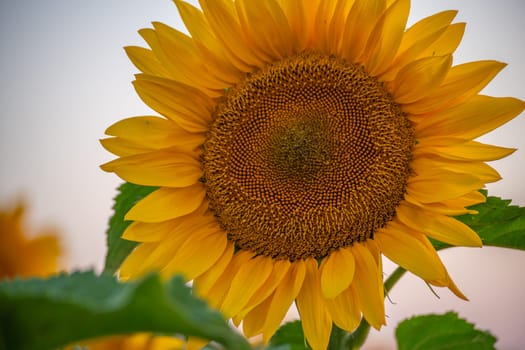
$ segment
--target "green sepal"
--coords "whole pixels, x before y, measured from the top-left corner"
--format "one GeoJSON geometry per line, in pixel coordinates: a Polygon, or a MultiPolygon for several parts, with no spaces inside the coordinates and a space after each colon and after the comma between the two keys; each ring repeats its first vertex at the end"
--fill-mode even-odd
{"type": "Polygon", "coordinates": [[[118,189],[119,193],[115,198],[115,203],[113,207],[114,213],[109,222],[109,227],[106,234],[107,242],[107,252],[105,261],[104,272],[112,274],[116,272],[129,253],[136,247],[137,243],[120,238],[126,229],[132,222],[124,220],[126,213],[139,201],[159,187],[142,186],[129,183],[123,183],[118,189]]]}
{"type": "Polygon", "coordinates": [[[142,279],[127,283],[120,283],[114,277],[107,274],[98,277],[92,272],[79,272],[69,275],[63,274],[47,279],[40,278],[8,280],[0,282],[0,348],[24,350],[36,350],[53,349],[87,339],[111,335],[141,332],[149,332],[169,335],[180,334],[213,340],[223,345],[227,349],[251,349],[245,339],[232,329],[218,312],[209,308],[205,302],[192,295],[191,289],[186,286],[182,278],[177,276],[164,284],[156,274],[148,275],[142,279]]]}
{"type": "Polygon", "coordinates": [[[493,335],[488,332],[475,329],[474,325],[459,317],[455,312],[449,312],[442,315],[429,315],[417,316],[406,320],[400,323],[396,330],[396,337],[398,350],[442,350],[446,349],[463,350],[493,350],[496,339],[493,335]]]}
{"type": "Polygon", "coordinates": [[[312,350],[307,344],[303,331],[301,321],[297,320],[298,321],[289,322],[281,326],[276,332],[271,339],[266,350],[312,350]]]}

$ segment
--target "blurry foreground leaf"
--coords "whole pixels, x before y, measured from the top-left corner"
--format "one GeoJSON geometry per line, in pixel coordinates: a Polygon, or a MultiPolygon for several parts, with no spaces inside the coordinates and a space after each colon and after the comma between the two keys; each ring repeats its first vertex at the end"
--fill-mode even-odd
{"type": "Polygon", "coordinates": [[[304,335],[301,322],[299,321],[293,321],[285,324],[281,326],[271,339],[268,346],[265,350],[307,350],[311,349],[307,344],[304,335]]]}
{"type": "Polygon", "coordinates": [[[91,272],[83,272],[70,275],[62,275],[45,280],[37,278],[0,281],[0,348],[26,350],[52,349],[84,339],[125,333],[146,332],[169,334],[183,334],[217,341],[228,349],[251,349],[244,338],[231,329],[219,313],[208,308],[204,302],[193,296],[181,277],[176,277],[166,283],[162,283],[157,275],[151,275],[139,280],[127,283],[120,283],[108,275],[97,276],[91,272]]]}
{"type": "MultiPolygon", "coordinates": [[[[487,196],[487,192],[483,189],[482,193],[487,197],[487,202],[468,207],[479,212],[476,214],[470,214],[458,216],[456,218],[470,227],[480,236],[485,246],[492,246],[525,250],[525,207],[510,205],[511,200],[504,200],[498,197],[487,196]]],[[[443,243],[433,240],[432,242],[436,249],[441,249],[450,247],[443,243]]]]}
{"type": "Polygon", "coordinates": [[[413,317],[400,323],[396,330],[396,335],[398,350],[443,350],[447,349],[462,350],[492,350],[496,341],[495,337],[487,332],[475,329],[473,325],[462,319],[458,318],[457,314],[452,311],[443,315],[429,315],[413,317]]]}
{"type": "Polygon", "coordinates": [[[156,187],[141,186],[129,183],[124,183],[118,188],[119,194],[115,197],[114,214],[110,220],[107,235],[107,252],[104,271],[108,273],[114,273],[119,267],[122,262],[138,243],[122,239],[121,235],[131,222],[124,220],[125,214],[140,200],[158,188],[156,187]]]}

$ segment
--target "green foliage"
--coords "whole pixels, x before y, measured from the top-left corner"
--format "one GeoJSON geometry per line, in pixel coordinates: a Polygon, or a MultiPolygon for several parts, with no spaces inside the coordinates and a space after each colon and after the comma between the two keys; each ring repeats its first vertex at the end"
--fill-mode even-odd
{"type": "Polygon", "coordinates": [[[151,332],[167,334],[183,334],[217,341],[228,349],[251,349],[244,338],[231,329],[219,313],[208,308],[204,302],[193,296],[181,277],[176,277],[163,285],[157,275],[151,275],[137,281],[126,283],[120,283],[113,277],[109,275],[96,276],[93,272],[83,272],[70,275],[60,275],[46,280],[38,278],[0,281],[0,348],[24,350],[52,349],[84,339],[109,335],[139,332],[151,332]]]}
{"type": "Polygon", "coordinates": [[[268,346],[265,350],[308,350],[312,349],[307,345],[304,335],[301,322],[299,321],[295,321],[287,323],[280,327],[278,331],[274,335],[271,339],[268,346]]]}
{"type": "MultiPolygon", "coordinates": [[[[456,217],[455,218],[472,228],[481,238],[485,246],[492,246],[525,250],[525,207],[510,205],[511,200],[504,200],[500,198],[491,196],[487,196],[487,192],[483,190],[482,192],[487,198],[486,202],[472,206],[468,209],[478,210],[478,214],[469,214],[456,217]]],[[[436,249],[443,249],[451,246],[438,241],[431,240],[436,249]]]]}
{"type": "Polygon", "coordinates": [[[494,349],[496,338],[487,332],[475,329],[473,324],[459,318],[457,314],[452,311],[443,315],[429,315],[413,317],[400,323],[396,331],[396,335],[398,350],[444,350],[448,349],[459,350],[469,350],[473,349],[482,350],[489,350],[494,349]]]}
{"type": "Polygon", "coordinates": [[[121,236],[124,231],[132,221],[125,221],[124,218],[127,212],[140,200],[158,188],[156,187],[141,186],[129,183],[124,183],[118,189],[119,193],[115,199],[115,203],[113,207],[114,211],[114,215],[109,222],[109,227],[107,233],[107,252],[104,271],[107,273],[115,273],[122,262],[138,243],[122,239],[121,236]]]}

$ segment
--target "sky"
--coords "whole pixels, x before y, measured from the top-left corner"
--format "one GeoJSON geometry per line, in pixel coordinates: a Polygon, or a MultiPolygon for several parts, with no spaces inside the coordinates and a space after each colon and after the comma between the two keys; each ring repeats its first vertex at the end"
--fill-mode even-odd
{"type": "MultiPolygon", "coordinates": [[[[115,175],[104,173],[98,166],[114,158],[98,142],[109,125],[123,118],[154,113],[136,96],[131,83],[136,70],[124,53],[123,46],[144,44],[136,30],[151,26],[151,21],[159,21],[183,30],[174,4],[169,0],[98,0],[82,1],[60,0],[1,0],[0,5],[0,92],[0,207],[23,197],[29,204],[30,228],[55,227],[59,230],[66,253],[62,264],[69,269],[102,268],[105,251],[105,234],[116,187],[122,182],[115,175]]],[[[459,301],[445,290],[438,290],[441,299],[436,298],[422,281],[412,276],[405,276],[391,293],[387,303],[388,325],[380,333],[374,332],[365,350],[394,348],[393,331],[398,321],[415,314],[454,310],[483,329],[488,329],[500,338],[498,348],[506,350],[520,349],[525,338],[523,334],[525,306],[522,293],[525,288],[525,252],[491,248],[475,249],[455,248],[441,253],[442,257],[455,281],[469,298],[470,302],[459,301]]],[[[454,64],[485,59],[499,60],[509,64],[482,93],[495,96],[512,96],[525,99],[523,84],[525,77],[525,48],[523,44],[525,3],[521,0],[413,0],[410,23],[444,9],[459,9],[456,22],[467,21],[467,29],[461,45],[454,56],[454,64]]],[[[525,119],[523,115],[481,139],[482,142],[520,149],[507,159],[491,163],[504,179],[488,186],[489,194],[511,199],[517,204],[525,205],[525,119]]],[[[386,262],[385,274],[392,272],[394,267],[386,262]]]]}

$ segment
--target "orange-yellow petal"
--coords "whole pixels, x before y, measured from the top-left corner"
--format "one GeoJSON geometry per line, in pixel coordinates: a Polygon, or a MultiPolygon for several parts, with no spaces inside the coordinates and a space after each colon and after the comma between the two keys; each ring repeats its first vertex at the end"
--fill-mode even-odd
{"type": "Polygon", "coordinates": [[[356,262],[356,269],[354,279],[355,281],[352,285],[356,290],[363,315],[370,325],[377,329],[385,324],[384,297],[383,285],[381,280],[382,272],[368,248],[359,243],[355,243],[352,247],[352,253],[354,254],[356,262]]]}
{"type": "Polygon", "coordinates": [[[475,141],[450,138],[451,137],[446,136],[442,137],[425,138],[420,141],[413,151],[415,155],[428,154],[434,154],[447,159],[467,161],[467,160],[480,161],[492,161],[506,157],[516,151],[516,149],[508,148],[485,144],[475,141]]]}
{"type": "Polygon", "coordinates": [[[125,220],[129,220],[145,222],[160,222],[179,217],[190,213],[196,210],[203,202],[205,194],[205,190],[202,184],[198,183],[189,187],[175,188],[161,188],[153,192],[144,198],[132,207],[125,216],[125,220]]]}
{"type": "Polygon", "coordinates": [[[361,319],[361,315],[358,297],[354,287],[352,286],[345,290],[333,299],[326,300],[326,304],[334,323],[340,328],[352,333],[359,324],[361,319]]]}
{"type": "Polygon", "coordinates": [[[287,260],[278,260],[273,262],[273,267],[268,279],[259,288],[250,299],[240,313],[235,316],[243,318],[248,312],[270,296],[281,282],[286,275],[291,265],[291,263],[287,260]]]}
{"type": "Polygon", "coordinates": [[[342,248],[332,252],[325,258],[323,260],[320,267],[321,279],[321,286],[323,294],[326,298],[334,298],[349,286],[353,279],[355,270],[355,262],[354,257],[349,249],[342,248]]]}
{"type": "Polygon", "coordinates": [[[208,128],[208,124],[211,119],[211,115],[213,107],[211,100],[200,91],[183,84],[177,82],[158,79],[154,79],[151,76],[139,75],[134,83],[135,88],[140,98],[149,106],[156,111],[174,122],[184,129],[190,132],[199,133],[206,132],[208,128]]]}
{"type": "Polygon", "coordinates": [[[374,238],[378,243],[384,255],[388,257],[393,262],[417,275],[426,281],[446,278],[447,274],[445,268],[435,250],[430,244],[424,235],[417,233],[418,228],[413,228],[414,230],[395,222],[389,222],[386,227],[375,234],[374,238]]]}
{"type": "Polygon", "coordinates": [[[226,248],[227,240],[224,232],[214,225],[210,225],[202,228],[188,237],[188,238],[173,255],[172,259],[169,261],[161,271],[162,275],[168,278],[176,274],[182,274],[187,280],[191,280],[205,272],[219,259],[226,248]]]}
{"type": "Polygon", "coordinates": [[[320,289],[320,275],[316,259],[305,259],[306,275],[302,287],[297,297],[296,302],[301,319],[304,333],[307,340],[312,349],[317,350],[326,349],[328,344],[332,327],[332,321],[320,289]]]}
{"type": "Polygon", "coordinates": [[[429,115],[425,118],[421,118],[420,122],[416,126],[417,137],[429,137],[446,135],[451,136],[455,136],[467,139],[473,139],[482,135],[492,130],[509,121],[521,113],[525,107],[525,103],[518,99],[506,97],[494,97],[478,95],[472,98],[468,101],[453,108],[429,115]]]}
{"type": "Polygon", "coordinates": [[[208,295],[213,286],[227,268],[231,261],[233,256],[234,250],[234,245],[228,241],[226,248],[215,264],[202,274],[194,279],[194,288],[199,295],[208,295]]]}
{"type": "Polygon", "coordinates": [[[390,83],[392,93],[396,101],[401,104],[411,103],[423,98],[438,87],[444,79],[452,64],[452,55],[436,56],[419,59],[407,65],[399,71],[394,81],[390,83]]]}
{"type": "Polygon", "coordinates": [[[230,288],[221,306],[221,310],[227,317],[231,317],[235,315],[244,308],[250,299],[264,283],[269,277],[272,272],[273,265],[274,263],[272,259],[264,256],[257,256],[245,261],[235,274],[231,282],[230,288]]]}
{"type": "Polygon", "coordinates": [[[101,166],[104,171],[113,172],[126,181],[147,186],[186,187],[197,183],[202,174],[201,166],[198,161],[189,155],[184,153],[168,151],[156,151],[116,159],[101,166]]]}
{"type": "Polygon", "coordinates": [[[433,111],[453,107],[465,101],[481,91],[505,66],[505,64],[497,61],[476,61],[462,64],[452,67],[441,85],[433,92],[423,99],[412,104],[404,105],[403,110],[409,113],[416,114],[424,114],[433,111]]]}
{"type": "Polygon", "coordinates": [[[481,247],[482,243],[479,237],[471,228],[457,220],[448,216],[426,211],[422,208],[416,207],[405,202],[398,206],[396,213],[399,219],[404,224],[433,238],[446,243],[457,246],[462,246],[481,247]]]}
{"type": "Polygon", "coordinates": [[[358,62],[361,56],[364,51],[370,35],[376,23],[383,13],[386,8],[386,4],[385,0],[371,0],[367,1],[355,1],[346,20],[344,36],[341,51],[343,57],[352,63],[358,62]]]}
{"type": "Polygon", "coordinates": [[[406,25],[410,8],[410,0],[396,0],[383,14],[376,25],[369,38],[366,49],[367,53],[366,64],[367,70],[371,76],[376,76],[386,71],[392,62],[397,52],[402,39],[404,30],[406,25]]]}

